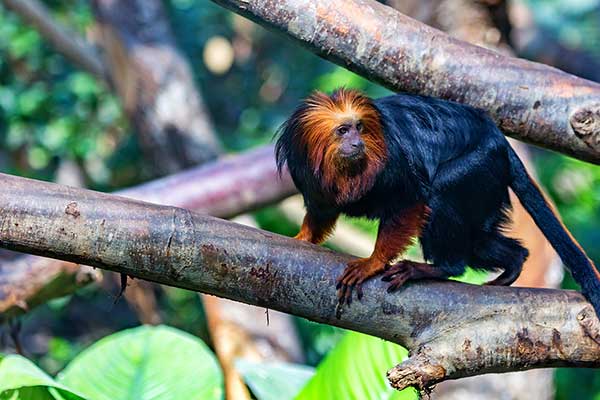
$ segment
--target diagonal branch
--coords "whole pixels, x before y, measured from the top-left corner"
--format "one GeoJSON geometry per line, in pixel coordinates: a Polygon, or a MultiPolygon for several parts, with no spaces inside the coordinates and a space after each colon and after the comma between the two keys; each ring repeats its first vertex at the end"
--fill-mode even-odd
{"type": "MultiPolygon", "coordinates": [[[[195,209],[200,212],[224,218],[228,218],[272,204],[296,192],[290,177],[286,174],[279,181],[273,154],[273,146],[268,145],[239,155],[223,157],[214,162],[118,192],[117,194],[150,202],[195,209]]],[[[72,293],[80,287],[97,279],[99,274],[93,273],[87,268],[82,269],[76,264],[45,259],[28,255],[13,261],[0,263],[0,323],[51,299],[72,293]]]]}
{"type": "Polygon", "coordinates": [[[568,74],[548,66],[506,56],[453,38],[442,32],[418,22],[388,7],[371,0],[212,0],[265,26],[288,35],[322,57],[342,65],[391,89],[440,97],[470,104],[487,110],[506,134],[527,142],[558,151],[600,165],[600,85],[568,74]]]}
{"type": "Polygon", "coordinates": [[[480,287],[450,282],[426,282],[409,285],[397,295],[387,294],[381,282],[373,281],[366,284],[364,300],[342,310],[340,318],[336,318],[335,279],[349,260],[349,256],[288,238],[174,207],[159,206],[110,195],[0,174],[0,247],[86,264],[127,274],[139,278],[211,294],[295,314],[313,320],[372,334],[408,347],[412,355],[406,362],[389,372],[389,378],[397,389],[412,385],[422,389],[444,380],[485,373],[554,366],[600,367],[600,324],[591,307],[579,293],[568,291],[498,287],[480,287]]]}
{"type": "Polygon", "coordinates": [[[19,15],[32,25],[60,53],[86,71],[104,80],[107,76],[105,68],[103,64],[94,51],[82,38],[53,21],[52,17],[44,4],[36,0],[0,0],[9,9],[19,15]]]}

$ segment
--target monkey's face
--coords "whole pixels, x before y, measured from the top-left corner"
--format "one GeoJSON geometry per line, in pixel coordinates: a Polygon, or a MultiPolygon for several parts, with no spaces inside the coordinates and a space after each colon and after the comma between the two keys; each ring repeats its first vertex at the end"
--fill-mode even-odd
{"type": "Polygon", "coordinates": [[[306,147],[307,161],[317,175],[329,175],[333,180],[333,175],[346,174],[358,174],[372,162],[381,162],[385,152],[382,136],[382,131],[378,113],[369,98],[356,91],[341,89],[329,96],[323,93],[318,92],[309,97],[306,101],[306,106],[299,118],[299,124],[300,128],[297,132],[301,145],[306,147]]]}
{"type": "Polygon", "coordinates": [[[372,187],[378,175],[384,168],[387,158],[387,150],[379,113],[371,99],[357,91],[342,88],[333,92],[331,96],[317,91],[305,100],[282,126],[281,133],[276,146],[276,155],[279,170],[286,162],[292,175],[299,179],[305,179],[305,173],[309,172],[319,185],[323,194],[338,204],[345,204],[359,198],[372,187]]]}
{"type": "Polygon", "coordinates": [[[337,143],[337,155],[341,161],[349,163],[363,159],[365,155],[365,142],[362,136],[363,124],[360,119],[355,117],[343,122],[335,129],[334,135],[336,136],[335,140],[337,143]]]}

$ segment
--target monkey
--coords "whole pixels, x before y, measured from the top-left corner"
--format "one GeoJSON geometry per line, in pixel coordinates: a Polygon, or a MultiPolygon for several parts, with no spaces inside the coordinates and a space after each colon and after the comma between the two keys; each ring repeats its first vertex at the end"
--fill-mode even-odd
{"type": "Polygon", "coordinates": [[[340,214],[379,220],[377,238],[371,257],[351,260],[335,283],[340,304],[351,304],[353,290],[359,300],[363,297],[362,284],[377,275],[389,283],[388,292],[393,292],[410,280],[445,279],[463,274],[466,267],[501,273],[488,285],[510,285],[518,278],[529,252],[518,240],[504,236],[511,207],[509,192],[511,188],[568,268],[597,312],[600,308],[600,273],[564,225],[529,174],[501,131],[485,111],[468,105],[431,97],[401,93],[373,99],[354,89],[339,88],[330,95],[316,91],[303,101],[280,127],[275,147],[275,157],[280,174],[285,165],[305,202],[306,214],[296,239],[321,245],[332,232],[340,214]],[[425,262],[404,260],[391,264],[415,239],[419,240],[425,262]]]}

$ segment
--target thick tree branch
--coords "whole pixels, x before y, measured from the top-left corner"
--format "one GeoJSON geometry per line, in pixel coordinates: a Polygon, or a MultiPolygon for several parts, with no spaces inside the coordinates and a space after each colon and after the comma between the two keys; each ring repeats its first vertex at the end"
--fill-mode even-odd
{"type": "MultiPolygon", "coordinates": [[[[118,192],[117,194],[146,201],[192,209],[218,217],[227,218],[274,203],[296,192],[288,174],[278,179],[273,153],[273,147],[269,145],[240,155],[223,157],[217,161],[170,176],[118,192]]],[[[98,274],[91,274],[87,267],[80,273],[78,264],[62,262],[28,255],[13,261],[0,263],[0,324],[7,318],[13,317],[51,299],[72,293],[81,286],[98,279],[98,274]]]]}
{"type": "Polygon", "coordinates": [[[371,0],[212,0],[267,27],[287,34],[318,54],[394,90],[412,92],[464,102],[487,110],[506,134],[527,142],[559,151],[596,164],[600,164],[600,128],[589,118],[600,105],[600,85],[568,74],[548,66],[501,55],[493,51],[466,43],[416,21],[391,8],[371,0]]]}
{"type": "Polygon", "coordinates": [[[349,260],[349,256],[284,237],[178,208],[153,205],[115,196],[0,174],[0,205],[0,247],[91,265],[165,284],[203,292],[299,315],[313,320],[360,331],[402,344],[411,350],[412,356],[388,375],[397,389],[412,384],[422,389],[443,380],[485,373],[555,366],[600,367],[600,324],[591,307],[579,293],[568,291],[497,287],[480,287],[450,282],[427,282],[409,285],[396,295],[387,294],[382,282],[372,281],[365,286],[365,299],[342,310],[340,318],[336,317],[335,279],[349,260]]]}

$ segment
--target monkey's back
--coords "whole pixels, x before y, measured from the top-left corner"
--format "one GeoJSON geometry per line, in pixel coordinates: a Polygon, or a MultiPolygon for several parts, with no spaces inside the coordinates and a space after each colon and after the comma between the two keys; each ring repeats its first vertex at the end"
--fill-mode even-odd
{"type": "Polygon", "coordinates": [[[509,144],[494,123],[484,111],[470,106],[454,102],[424,96],[397,94],[375,100],[375,105],[382,116],[384,132],[391,158],[400,157],[406,158],[408,163],[425,183],[433,181],[440,166],[471,152],[496,148],[502,151],[509,144]]]}
{"type": "MultiPolygon", "coordinates": [[[[508,191],[510,180],[510,170],[508,156],[508,142],[490,118],[482,111],[466,105],[427,97],[400,94],[379,99],[375,103],[382,116],[391,165],[399,165],[405,163],[412,175],[421,200],[431,209],[428,222],[420,238],[426,259],[448,262],[451,258],[456,265],[464,263],[480,238],[490,234],[494,235],[506,221],[506,211],[510,206],[508,191]]],[[[401,191],[410,185],[410,179],[397,172],[396,176],[387,176],[388,191],[401,191]]]]}

